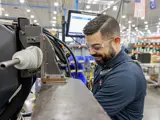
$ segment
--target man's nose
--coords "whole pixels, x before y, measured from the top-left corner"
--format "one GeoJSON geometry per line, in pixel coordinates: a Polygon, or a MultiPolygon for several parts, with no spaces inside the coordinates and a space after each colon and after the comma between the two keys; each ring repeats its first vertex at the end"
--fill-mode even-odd
{"type": "Polygon", "coordinates": [[[96,52],[92,49],[89,50],[90,55],[94,55],[96,52]]]}

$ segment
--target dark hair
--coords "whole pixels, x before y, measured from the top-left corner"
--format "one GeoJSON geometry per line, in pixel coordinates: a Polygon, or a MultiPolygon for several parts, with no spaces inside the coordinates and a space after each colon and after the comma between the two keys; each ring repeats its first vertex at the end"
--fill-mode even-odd
{"type": "Polygon", "coordinates": [[[106,36],[108,37],[106,38],[117,37],[115,36],[120,36],[120,31],[119,22],[118,24],[117,20],[110,16],[106,15],[100,15],[98,16],[89,22],[87,24],[84,28],[83,31],[85,35],[91,35],[99,31],[100,31],[100,32],[104,38],[105,35],[106,36]]]}

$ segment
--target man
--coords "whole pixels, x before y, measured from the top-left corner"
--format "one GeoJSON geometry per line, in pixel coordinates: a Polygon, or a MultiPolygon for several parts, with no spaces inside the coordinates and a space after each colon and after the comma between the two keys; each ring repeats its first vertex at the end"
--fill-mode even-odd
{"type": "Polygon", "coordinates": [[[139,65],[133,62],[131,58],[121,49],[120,42],[120,28],[118,22],[113,18],[109,16],[105,15],[101,15],[90,21],[85,27],[83,31],[85,35],[90,54],[95,57],[95,59],[98,65],[95,71],[93,87],[92,91],[95,97],[110,117],[114,120],[142,120],[143,117],[144,101],[146,93],[146,81],[142,71],[139,65]]]}

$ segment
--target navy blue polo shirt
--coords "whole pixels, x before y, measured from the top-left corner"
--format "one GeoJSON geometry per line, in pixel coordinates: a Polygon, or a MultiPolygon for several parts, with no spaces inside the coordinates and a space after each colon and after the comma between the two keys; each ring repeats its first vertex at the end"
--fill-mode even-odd
{"type": "Polygon", "coordinates": [[[107,113],[112,119],[113,120],[142,120],[143,117],[144,101],[146,94],[146,81],[143,73],[141,69],[137,64],[133,62],[128,62],[133,60],[125,53],[121,50],[118,55],[114,57],[114,58],[100,66],[101,65],[97,66],[97,68],[94,75],[94,82],[92,91],[95,97],[107,113]]]}

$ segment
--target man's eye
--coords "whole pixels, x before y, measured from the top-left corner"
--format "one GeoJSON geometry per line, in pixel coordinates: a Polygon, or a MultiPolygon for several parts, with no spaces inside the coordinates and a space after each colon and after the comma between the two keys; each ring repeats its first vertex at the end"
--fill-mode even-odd
{"type": "Polygon", "coordinates": [[[95,50],[98,50],[102,47],[98,45],[93,47],[95,50]]]}

